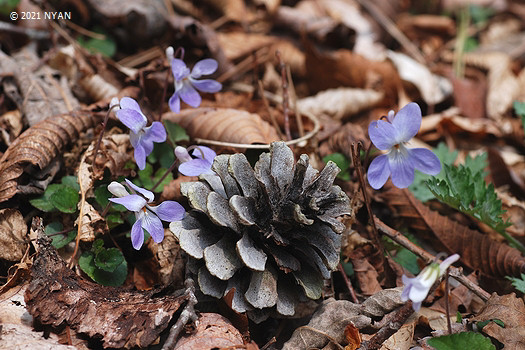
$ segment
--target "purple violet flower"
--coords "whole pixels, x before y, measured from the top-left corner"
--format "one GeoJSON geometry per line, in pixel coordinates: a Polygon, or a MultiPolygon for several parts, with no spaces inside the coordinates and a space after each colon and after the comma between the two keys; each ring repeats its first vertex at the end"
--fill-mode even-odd
{"type": "Polygon", "coordinates": [[[174,152],[177,158],[181,163],[178,169],[181,174],[188,176],[198,176],[202,174],[212,174],[214,173],[211,167],[216,156],[216,152],[209,148],[205,146],[196,146],[192,153],[192,155],[197,158],[192,158],[188,152],[187,149],[181,146],[177,146],[174,152]]]}
{"type": "Polygon", "coordinates": [[[146,158],[153,150],[153,142],[160,143],[166,141],[167,136],[166,131],[162,123],[157,121],[153,122],[150,127],[146,127],[147,122],[147,118],[142,112],[137,102],[133,99],[129,97],[124,97],[119,101],[115,97],[111,102],[110,107],[117,105],[121,106],[116,110],[116,116],[124,125],[130,129],[130,141],[134,149],[134,154],[135,160],[140,170],[144,170],[146,163],[146,158]]]}
{"type": "Polygon", "coordinates": [[[401,300],[406,301],[410,299],[413,303],[413,307],[414,311],[419,311],[422,303],[426,298],[430,289],[434,284],[438,278],[442,276],[450,265],[455,262],[461,257],[457,254],[453,254],[438,265],[435,261],[423,269],[417,277],[411,278],[404,275],[402,277],[404,288],[401,295],[401,300]]]}
{"type": "Polygon", "coordinates": [[[175,91],[169,100],[169,106],[172,111],[176,113],[180,113],[180,99],[192,107],[198,107],[201,103],[201,97],[196,89],[203,92],[212,93],[219,92],[222,88],[222,84],[212,79],[197,80],[203,75],[208,75],[214,73],[218,67],[218,62],[211,58],[202,60],[196,63],[191,71],[186,65],[182,59],[174,58],[173,53],[173,48],[169,47],[166,51],[171,67],[175,82],[175,91]]]}
{"type": "Polygon", "coordinates": [[[133,225],[131,231],[131,238],[134,249],[139,250],[144,242],[144,228],[148,232],[156,243],[160,243],[164,237],[164,229],[161,220],[171,222],[180,220],[184,217],[185,211],[183,207],[178,202],[172,201],[165,201],[157,206],[151,206],[147,204],[152,202],[155,195],[151,192],[135,185],[125,178],[126,184],[133,194],[129,194],[125,187],[120,183],[113,181],[108,186],[108,190],[117,197],[108,199],[112,202],[123,205],[127,209],[134,212],[136,217],[136,221],[133,225]]]}
{"type": "Polygon", "coordinates": [[[368,130],[369,136],[373,144],[379,149],[388,152],[375,158],[371,163],[368,170],[368,181],[372,188],[377,189],[381,188],[386,182],[391,174],[394,186],[401,188],[406,188],[413,182],[415,169],[427,174],[434,175],[438,174],[442,168],[439,159],[432,151],[422,148],[408,148],[404,145],[411,140],[417,133],[420,129],[422,118],[420,107],[415,103],[409,103],[400,110],[394,115],[393,111],[388,112],[387,121],[380,120],[370,123],[368,130]]]}

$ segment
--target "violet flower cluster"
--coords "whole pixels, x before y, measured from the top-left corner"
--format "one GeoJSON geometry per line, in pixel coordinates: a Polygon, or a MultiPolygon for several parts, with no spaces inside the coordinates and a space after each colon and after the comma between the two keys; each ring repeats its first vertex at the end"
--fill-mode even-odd
{"type": "Polygon", "coordinates": [[[406,145],[418,132],[421,126],[422,116],[420,107],[415,103],[409,103],[395,114],[393,111],[388,112],[387,121],[381,120],[375,121],[370,124],[368,130],[371,141],[380,150],[387,151],[387,153],[379,156],[372,161],[368,170],[368,181],[372,188],[377,189],[381,188],[386,182],[391,175],[393,185],[399,188],[405,188],[411,185],[414,180],[414,173],[415,169],[427,174],[434,175],[438,174],[442,168],[439,159],[432,151],[422,148],[407,148],[406,145]]]}
{"type": "Polygon", "coordinates": [[[180,100],[194,108],[199,106],[202,100],[197,90],[202,92],[213,93],[220,91],[222,88],[222,84],[212,79],[205,79],[199,80],[200,76],[213,74],[218,69],[218,62],[210,58],[201,60],[196,63],[191,71],[182,59],[174,58],[173,53],[173,48],[169,47],[166,51],[167,56],[170,62],[171,68],[174,78],[175,91],[169,100],[169,106],[172,111],[176,113],[180,113],[180,100]]]}
{"type": "Polygon", "coordinates": [[[445,272],[450,265],[459,260],[460,256],[457,254],[453,254],[439,264],[433,262],[422,270],[419,275],[413,278],[410,278],[404,275],[402,277],[404,288],[401,295],[401,300],[406,301],[411,300],[413,303],[413,309],[418,312],[422,303],[426,298],[431,288],[434,284],[445,272]]]}
{"type": "Polygon", "coordinates": [[[178,202],[172,201],[165,201],[157,206],[152,206],[148,204],[152,202],[154,198],[153,193],[135,185],[130,181],[125,179],[127,187],[131,190],[131,195],[122,184],[114,181],[108,185],[108,190],[117,198],[109,198],[111,202],[123,205],[127,209],[135,213],[136,220],[131,229],[131,238],[133,247],[139,251],[144,242],[144,229],[148,232],[156,243],[160,243],[164,237],[164,229],[161,220],[169,222],[178,221],[184,217],[185,211],[183,207],[178,202]]]}
{"type": "MultiPolygon", "coordinates": [[[[135,213],[136,220],[131,229],[131,238],[133,247],[137,250],[141,248],[144,242],[144,230],[148,232],[156,243],[160,243],[164,237],[163,221],[171,222],[180,220],[184,217],[185,211],[181,205],[174,201],[165,201],[157,206],[150,205],[154,199],[154,194],[150,191],[137,186],[125,178],[127,188],[132,192],[130,193],[121,183],[113,182],[108,185],[108,190],[116,197],[108,199],[112,202],[123,205],[127,209],[135,213]]],[[[147,127],[147,119],[137,102],[128,96],[121,99],[113,98],[110,104],[110,109],[116,109],[116,116],[124,125],[130,129],[130,141],[134,149],[134,156],[139,170],[145,169],[147,156],[151,154],[155,143],[165,142],[167,138],[166,130],[161,122],[155,121],[147,127]]],[[[173,50],[170,46],[167,52],[175,82],[175,91],[169,102],[170,109],[176,113],[180,112],[180,99],[192,107],[198,107],[201,102],[201,98],[197,90],[204,92],[218,92],[223,86],[216,81],[211,79],[198,80],[201,76],[214,73],[218,67],[218,63],[213,59],[205,59],[197,62],[191,71],[186,65],[183,60],[173,57],[173,50]]],[[[194,148],[191,156],[185,147],[177,146],[174,152],[179,163],[179,173],[189,176],[198,176],[202,174],[214,174],[211,169],[216,153],[210,148],[203,146],[192,146],[188,149],[194,148]]]]}
{"type": "Polygon", "coordinates": [[[145,169],[146,162],[146,158],[153,150],[153,142],[160,143],[165,142],[167,137],[166,131],[161,122],[154,121],[149,127],[146,127],[147,122],[147,118],[142,112],[137,102],[133,99],[129,97],[123,97],[119,102],[116,98],[111,101],[110,108],[114,107],[118,108],[116,112],[117,117],[124,125],[130,129],[130,141],[134,149],[134,155],[136,163],[140,170],[145,169]]]}

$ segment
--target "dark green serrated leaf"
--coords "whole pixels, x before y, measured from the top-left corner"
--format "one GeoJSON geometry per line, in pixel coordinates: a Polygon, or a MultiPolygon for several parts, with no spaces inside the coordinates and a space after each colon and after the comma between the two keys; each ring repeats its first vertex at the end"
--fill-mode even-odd
{"type": "Polygon", "coordinates": [[[79,201],[79,193],[74,189],[68,186],[64,185],[60,185],[60,187],[50,195],[49,200],[54,207],[60,211],[64,213],[74,213],[77,209],[77,205],[79,201]]]}
{"type": "Polygon", "coordinates": [[[118,266],[122,264],[125,260],[123,255],[121,251],[115,248],[109,248],[107,249],[103,249],[98,252],[95,256],[95,263],[97,267],[106,271],[110,272],[114,272],[118,266]]]}
{"type": "Polygon", "coordinates": [[[189,141],[190,139],[187,133],[186,134],[186,130],[176,123],[166,120],[165,119],[164,123],[168,136],[168,138],[174,146],[177,145],[178,142],[183,141],[189,141]]]}
{"type": "MultiPolygon", "coordinates": [[[[58,249],[62,248],[75,239],[76,235],[76,231],[72,230],[64,234],[50,236],[52,237],[52,246],[58,249]]],[[[45,227],[45,234],[50,235],[63,231],[63,225],[59,222],[52,222],[45,227]]]]}
{"type": "Polygon", "coordinates": [[[489,338],[484,336],[479,333],[469,332],[463,332],[454,334],[432,338],[427,341],[427,344],[433,347],[437,350],[463,350],[467,349],[484,350],[495,350],[496,348],[492,343],[489,338]]]}
{"type": "Polygon", "coordinates": [[[506,276],[505,278],[511,281],[513,286],[519,291],[523,293],[525,293],[525,274],[521,273],[521,278],[506,276]]]}
{"type": "Polygon", "coordinates": [[[500,233],[505,235],[504,231],[506,227],[510,226],[510,222],[504,222],[502,218],[503,211],[501,202],[495,192],[492,184],[486,185],[484,178],[484,169],[486,165],[486,153],[473,158],[467,157],[465,165],[455,166],[444,165],[444,178],[441,180],[435,178],[431,178],[426,181],[430,191],[434,194],[436,198],[446,204],[483,222],[500,233]]]}

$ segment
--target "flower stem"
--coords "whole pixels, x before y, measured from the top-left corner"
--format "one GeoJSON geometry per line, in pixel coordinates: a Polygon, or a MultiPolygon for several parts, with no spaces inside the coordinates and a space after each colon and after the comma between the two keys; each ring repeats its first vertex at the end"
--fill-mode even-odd
{"type": "Polygon", "coordinates": [[[175,160],[168,170],[166,172],[157,182],[151,189],[152,193],[166,177],[166,176],[174,170],[176,166],[177,162],[177,160],[175,160]]]}
{"type": "Polygon", "coordinates": [[[445,296],[444,294],[445,300],[445,308],[447,320],[447,324],[448,334],[452,334],[452,331],[450,319],[450,315],[449,294],[449,274],[450,268],[447,268],[445,274],[445,296]]]}
{"type": "Polygon", "coordinates": [[[109,109],[104,119],[102,126],[103,127],[99,135],[95,149],[92,164],[93,171],[92,174],[94,175],[96,168],[96,157],[97,157],[101,142],[106,128],[109,117],[110,114],[113,109],[119,105],[115,105],[110,108],[109,109]]]}

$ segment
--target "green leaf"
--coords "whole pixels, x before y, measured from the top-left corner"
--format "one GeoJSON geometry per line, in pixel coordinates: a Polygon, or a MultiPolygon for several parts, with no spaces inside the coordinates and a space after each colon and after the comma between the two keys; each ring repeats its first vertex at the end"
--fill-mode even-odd
{"type": "Polygon", "coordinates": [[[107,33],[99,27],[96,27],[92,30],[97,33],[105,35],[105,39],[93,38],[84,39],[83,37],[79,37],[77,40],[79,44],[92,52],[96,53],[100,53],[108,57],[112,57],[116,52],[117,47],[114,39],[107,35],[107,33]]]}
{"type": "Polygon", "coordinates": [[[125,260],[123,255],[121,251],[115,248],[107,248],[109,249],[104,249],[98,252],[95,257],[95,263],[97,267],[106,271],[110,272],[114,272],[118,266],[120,266],[125,260]]]}
{"type": "Polygon", "coordinates": [[[337,177],[342,179],[343,180],[348,181],[352,178],[350,178],[349,168],[351,164],[350,160],[344,155],[341,153],[335,153],[327,155],[323,158],[323,162],[327,163],[329,161],[333,161],[341,170],[341,171],[337,176],[337,177]]]}
{"type": "MultiPolygon", "coordinates": [[[[55,235],[52,236],[52,244],[57,250],[65,246],[76,238],[76,231],[72,230],[65,234],[55,235]]],[[[59,222],[52,222],[45,227],[45,234],[50,235],[63,231],[63,225],[59,222]]]]}
{"type": "Polygon", "coordinates": [[[106,221],[108,225],[109,229],[111,229],[119,225],[124,223],[124,221],[121,215],[116,213],[111,213],[113,214],[108,214],[106,217],[106,221]]]}
{"type": "Polygon", "coordinates": [[[56,209],[54,205],[50,202],[50,196],[63,185],[57,184],[49,184],[44,193],[41,197],[36,198],[29,201],[33,206],[45,212],[49,212],[56,209]]]}
{"type": "Polygon", "coordinates": [[[18,0],[0,0],[0,14],[8,15],[11,11],[16,10],[16,8],[18,5],[20,1],[18,0]]]}
{"type": "Polygon", "coordinates": [[[49,196],[49,200],[53,206],[62,212],[67,213],[72,213],[76,212],[77,208],[77,204],[79,201],[79,193],[74,189],[68,186],[64,185],[60,185],[60,187],[49,196]]]}
{"type": "Polygon", "coordinates": [[[461,313],[458,311],[457,310],[456,317],[456,323],[462,323],[463,318],[462,317],[461,313]]]}
{"type": "Polygon", "coordinates": [[[99,239],[93,243],[92,250],[84,252],[79,259],[79,266],[91,279],[100,284],[108,286],[119,286],[123,284],[127,276],[127,263],[119,250],[115,248],[104,249],[103,245],[103,241],[99,239]]]}
{"type": "Polygon", "coordinates": [[[427,341],[427,344],[433,347],[437,350],[463,350],[467,349],[486,350],[495,350],[496,348],[488,338],[479,333],[469,332],[463,332],[454,334],[432,338],[427,341]]]}
{"type": "MultiPolygon", "coordinates": [[[[155,193],[159,193],[163,191],[164,186],[168,185],[173,179],[173,174],[170,172],[163,180],[155,189],[154,191],[155,193]]],[[[156,184],[161,178],[161,177],[165,175],[168,169],[164,168],[159,168],[155,173],[154,177],[153,178],[153,183],[156,184]]]]}
{"type": "Polygon", "coordinates": [[[444,165],[444,179],[430,178],[426,182],[430,190],[438,200],[460,211],[473,217],[486,224],[503,235],[510,241],[516,243],[513,239],[505,233],[505,228],[512,224],[507,221],[503,222],[502,215],[504,213],[501,202],[495,193],[493,184],[487,185],[484,179],[485,175],[484,169],[486,165],[486,153],[473,158],[467,157],[465,165],[454,166],[444,165]]]}
{"type": "Polygon", "coordinates": [[[497,325],[503,328],[505,328],[504,322],[498,319],[488,319],[490,320],[476,322],[476,325],[479,331],[481,332],[483,328],[487,325],[492,322],[496,323],[497,325]]]}
{"type": "Polygon", "coordinates": [[[354,275],[355,271],[354,272],[353,264],[350,262],[341,262],[343,269],[346,274],[346,275],[350,277],[354,275]]]}
{"type": "Polygon", "coordinates": [[[397,252],[393,259],[403,267],[412,273],[412,274],[417,275],[421,270],[417,262],[418,256],[413,253],[409,250],[403,247],[397,251],[397,252]]]}
{"type": "Polygon", "coordinates": [[[174,146],[177,145],[178,142],[183,141],[189,141],[190,139],[186,132],[186,130],[176,123],[166,120],[165,119],[164,123],[168,136],[168,138],[174,146]]]}
{"type": "Polygon", "coordinates": [[[154,184],[152,178],[153,172],[153,168],[151,164],[150,163],[146,163],[146,165],[144,169],[138,171],[138,179],[134,179],[133,182],[136,185],[148,189],[146,188],[151,188],[154,184]]]}
{"type": "Polygon", "coordinates": [[[168,168],[174,163],[175,159],[174,150],[169,144],[165,142],[166,143],[154,143],[154,148],[152,153],[148,157],[148,162],[152,164],[159,163],[161,167],[168,168]]]}
{"type": "Polygon", "coordinates": [[[513,286],[519,291],[523,293],[525,293],[525,274],[521,273],[521,278],[519,278],[507,276],[505,278],[511,281],[513,286]]]}
{"type": "Polygon", "coordinates": [[[78,192],[80,191],[80,185],[79,187],[77,176],[65,176],[61,179],[61,183],[74,189],[78,192]]]}

